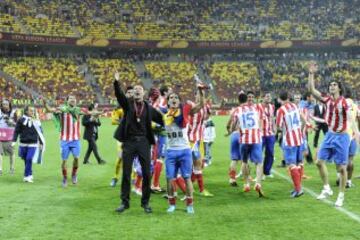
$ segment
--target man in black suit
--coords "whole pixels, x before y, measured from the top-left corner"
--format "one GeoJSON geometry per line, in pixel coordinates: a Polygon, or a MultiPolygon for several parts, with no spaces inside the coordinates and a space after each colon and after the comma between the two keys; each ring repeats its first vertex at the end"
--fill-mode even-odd
{"type": "Polygon", "coordinates": [[[151,125],[152,121],[164,126],[162,114],[155,109],[146,101],[144,101],[144,90],[142,86],[138,85],[134,86],[134,97],[127,99],[119,84],[120,76],[116,71],[114,85],[115,95],[120,106],[123,108],[124,116],[122,121],[115,133],[114,136],[117,140],[123,143],[123,171],[121,187],[121,204],[116,210],[119,214],[129,208],[131,175],[134,156],[138,156],[141,165],[143,177],[141,205],[144,209],[145,213],[152,213],[152,209],[149,205],[149,201],[151,192],[150,186],[151,182],[151,174],[150,169],[151,157],[150,153],[151,145],[155,144],[154,134],[151,125]]]}
{"type": "MultiPolygon", "coordinates": [[[[97,138],[98,140],[98,128],[101,124],[100,120],[98,115],[92,115],[88,114],[90,115],[84,115],[82,120],[82,124],[85,128],[84,134],[83,138],[88,141],[88,147],[84,160],[83,164],[88,164],[90,155],[93,152],[99,164],[105,164],[106,162],[99,157],[98,149],[96,143],[97,138]]],[[[88,108],[89,112],[97,111],[95,106],[94,104],[90,104],[88,108]]]]}
{"type": "Polygon", "coordinates": [[[320,133],[322,131],[324,135],[326,134],[328,130],[328,126],[324,119],[325,111],[325,105],[320,102],[314,106],[314,115],[313,119],[314,119],[316,123],[314,139],[313,144],[315,151],[315,157],[317,154],[318,143],[319,139],[320,133]]]}

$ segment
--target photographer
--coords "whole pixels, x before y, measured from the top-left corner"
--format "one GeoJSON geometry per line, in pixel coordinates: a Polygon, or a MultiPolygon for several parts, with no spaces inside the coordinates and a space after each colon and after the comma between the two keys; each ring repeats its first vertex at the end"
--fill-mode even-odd
{"type": "Polygon", "coordinates": [[[17,121],[16,110],[12,108],[10,101],[6,99],[3,99],[0,106],[0,175],[2,175],[2,168],[3,156],[6,155],[10,157],[10,174],[14,174],[15,168],[15,160],[14,145],[15,145],[12,141],[14,133],[16,121],[17,121]]]}

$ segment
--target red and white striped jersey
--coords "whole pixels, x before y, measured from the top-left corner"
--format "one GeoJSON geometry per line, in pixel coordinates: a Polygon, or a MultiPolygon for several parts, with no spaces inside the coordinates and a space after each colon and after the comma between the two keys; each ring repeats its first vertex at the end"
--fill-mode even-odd
{"type": "Polygon", "coordinates": [[[61,134],[60,136],[61,140],[66,141],[70,141],[79,140],[80,138],[80,118],[78,115],[76,120],[70,113],[66,113],[64,112],[60,114],[61,134]]]}
{"type": "Polygon", "coordinates": [[[261,136],[262,138],[261,131],[261,123],[264,117],[262,108],[260,105],[250,104],[243,104],[237,108],[234,112],[239,129],[240,133],[240,143],[245,144],[255,144],[262,142],[261,136]]]}
{"type": "Polygon", "coordinates": [[[347,131],[347,130],[349,126],[348,122],[350,121],[351,117],[351,110],[348,105],[346,99],[342,96],[335,100],[330,96],[325,96],[324,98],[323,96],[323,101],[326,105],[325,120],[328,125],[330,130],[334,132],[340,133],[341,132],[347,131]]]}
{"type": "Polygon", "coordinates": [[[298,107],[293,103],[288,102],[279,108],[277,112],[276,121],[277,126],[282,129],[283,139],[283,143],[285,146],[289,146],[291,147],[296,146],[300,146],[303,142],[303,135],[301,129],[301,124],[300,111],[298,107]]]}
{"type": "Polygon", "coordinates": [[[304,126],[303,127],[303,133],[305,137],[306,132],[307,134],[308,129],[312,128],[311,121],[311,111],[307,108],[303,108],[305,107],[301,108],[300,107],[300,111],[306,121],[304,126]]]}
{"type": "MultiPolygon", "coordinates": [[[[188,120],[189,125],[188,132],[189,139],[191,142],[195,142],[200,141],[203,139],[204,125],[204,121],[207,117],[209,110],[209,106],[207,105],[205,105],[200,111],[194,114],[189,116],[189,122],[188,120]]],[[[192,106],[193,108],[194,104],[194,103],[190,103],[192,106]]]]}
{"type": "Polygon", "coordinates": [[[272,136],[275,134],[274,131],[274,124],[273,120],[275,116],[275,106],[272,104],[262,104],[263,114],[264,112],[264,118],[262,122],[262,135],[265,136],[272,136]]]}

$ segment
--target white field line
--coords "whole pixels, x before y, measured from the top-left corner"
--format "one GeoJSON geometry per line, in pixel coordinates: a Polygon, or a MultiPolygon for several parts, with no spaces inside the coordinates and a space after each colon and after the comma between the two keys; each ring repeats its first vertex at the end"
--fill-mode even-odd
{"type": "MultiPolygon", "coordinates": [[[[325,200],[318,200],[316,201],[321,201],[333,207],[340,212],[346,215],[350,218],[354,220],[360,224],[360,216],[355,213],[348,210],[343,207],[335,207],[335,203],[327,199],[323,199],[325,200]]],[[[272,170],[275,174],[276,175],[289,182],[292,183],[292,180],[288,177],[272,169],[272,170]]],[[[319,195],[309,188],[303,187],[304,191],[308,193],[313,197],[316,199],[316,197],[319,195]]]]}

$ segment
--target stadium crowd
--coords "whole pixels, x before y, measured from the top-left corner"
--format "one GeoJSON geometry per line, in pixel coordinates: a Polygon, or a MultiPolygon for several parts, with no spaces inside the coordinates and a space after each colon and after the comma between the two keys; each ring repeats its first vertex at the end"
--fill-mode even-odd
{"type": "Polygon", "coordinates": [[[359,23],[360,9],[359,2],[355,0],[347,1],[330,0],[326,1],[314,1],[310,4],[305,0],[273,0],[269,1],[261,0],[255,2],[237,1],[224,2],[219,0],[208,2],[193,1],[189,0],[178,2],[158,0],[152,1],[142,1],[128,0],[118,1],[112,0],[100,1],[90,0],[86,1],[64,0],[49,1],[39,0],[33,1],[5,0],[0,3],[0,30],[4,32],[25,33],[40,35],[125,39],[158,40],[243,40],[247,41],[260,40],[306,40],[345,39],[360,38],[360,27],[359,23]]]}

